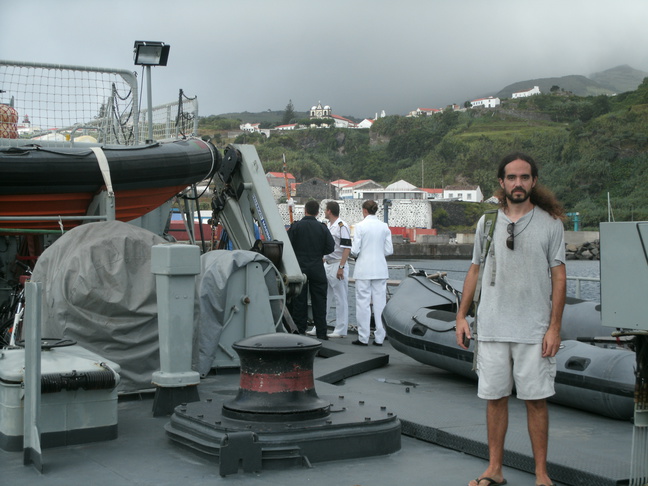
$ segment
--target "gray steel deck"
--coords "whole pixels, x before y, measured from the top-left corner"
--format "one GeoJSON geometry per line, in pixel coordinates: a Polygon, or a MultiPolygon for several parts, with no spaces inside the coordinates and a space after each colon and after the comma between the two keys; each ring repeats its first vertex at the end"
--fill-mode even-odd
{"type": "MultiPolygon", "coordinates": [[[[32,467],[23,465],[23,453],[0,451],[0,484],[9,486],[28,484],[71,486],[79,484],[108,485],[250,484],[283,485],[461,485],[480,474],[486,467],[485,403],[476,397],[476,383],[441,370],[421,364],[394,350],[387,343],[381,348],[352,346],[352,336],[345,339],[328,340],[315,364],[316,388],[320,397],[345,395],[345,400],[361,400],[393,410],[403,422],[402,450],[387,456],[317,463],[312,468],[298,467],[282,470],[271,470],[220,477],[217,463],[169,440],[163,429],[169,418],[152,416],[153,394],[125,397],[119,401],[119,437],[115,440],[43,450],[44,474],[40,474],[32,467]]],[[[550,440],[549,451],[550,471],[556,485],[618,485],[629,477],[632,434],[632,424],[550,404],[550,440]]],[[[534,485],[532,461],[527,433],[524,403],[512,398],[510,405],[510,421],[507,443],[505,475],[510,485],[534,485]]],[[[238,388],[238,373],[211,375],[200,383],[199,389],[201,400],[219,395],[234,396],[238,388]]]]}

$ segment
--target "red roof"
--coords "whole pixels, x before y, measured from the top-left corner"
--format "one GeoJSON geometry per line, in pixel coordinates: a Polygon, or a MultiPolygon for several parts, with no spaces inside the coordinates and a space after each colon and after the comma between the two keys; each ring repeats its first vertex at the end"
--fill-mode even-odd
{"type": "Polygon", "coordinates": [[[366,183],[369,182],[374,182],[371,180],[359,180],[361,181],[351,182],[345,187],[354,187],[360,184],[366,183]]]}
{"type": "Polygon", "coordinates": [[[346,186],[352,184],[350,181],[342,179],[338,179],[338,180],[331,182],[331,185],[339,187],[342,186],[346,186]]]}
{"type": "Polygon", "coordinates": [[[331,114],[332,118],[342,120],[352,124],[356,124],[353,121],[338,115],[332,115],[331,114]]]}
{"type": "MultiPolygon", "coordinates": [[[[284,173],[282,172],[267,172],[266,175],[266,177],[273,177],[284,178],[284,173]]],[[[295,177],[290,173],[288,173],[287,176],[288,180],[289,179],[295,180],[295,177]]]]}
{"type": "Polygon", "coordinates": [[[445,191],[442,189],[424,188],[419,188],[419,190],[432,194],[441,194],[445,191]]]}

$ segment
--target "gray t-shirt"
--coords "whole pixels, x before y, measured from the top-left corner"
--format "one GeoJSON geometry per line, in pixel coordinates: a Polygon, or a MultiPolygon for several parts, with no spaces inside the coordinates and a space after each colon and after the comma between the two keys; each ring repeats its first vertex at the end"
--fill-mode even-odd
{"type": "MultiPolygon", "coordinates": [[[[537,206],[514,224],[514,251],[506,247],[507,228],[511,220],[499,209],[492,243],[484,266],[480,304],[478,311],[477,340],[511,342],[533,344],[542,342],[550,322],[552,285],[551,280],[551,267],[565,263],[564,229],[561,220],[556,219],[537,206]]],[[[477,227],[472,263],[479,265],[483,238],[485,217],[481,217],[477,227]]]]}

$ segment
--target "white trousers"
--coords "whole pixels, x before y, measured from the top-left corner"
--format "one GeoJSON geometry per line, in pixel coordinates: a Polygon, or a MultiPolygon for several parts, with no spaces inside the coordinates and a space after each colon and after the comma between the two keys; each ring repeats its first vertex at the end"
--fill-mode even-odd
{"type": "Polygon", "coordinates": [[[334,262],[330,264],[324,263],[328,283],[327,294],[327,322],[331,321],[333,315],[332,308],[335,304],[335,317],[336,323],[334,332],[343,336],[347,335],[348,329],[348,272],[349,274],[348,264],[343,270],[344,278],[341,280],[337,279],[337,272],[339,268],[339,262],[334,262]]]}
{"type": "Polygon", "coordinates": [[[381,316],[386,303],[386,295],[387,279],[357,279],[355,283],[356,291],[356,318],[359,340],[364,343],[368,343],[370,334],[370,325],[372,308],[370,307],[373,303],[373,313],[375,324],[374,341],[378,343],[383,343],[385,336],[385,330],[383,326],[381,316]]]}

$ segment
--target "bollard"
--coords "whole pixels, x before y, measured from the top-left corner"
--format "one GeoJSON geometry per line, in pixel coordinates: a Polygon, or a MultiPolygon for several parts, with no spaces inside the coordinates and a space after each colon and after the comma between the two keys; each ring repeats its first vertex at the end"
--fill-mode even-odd
{"type": "Polygon", "coordinates": [[[233,347],[240,357],[240,386],[237,396],[231,401],[223,405],[222,415],[230,418],[242,420],[277,422],[292,422],[327,417],[330,412],[330,403],[319,398],[314,388],[313,365],[315,356],[322,343],[309,337],[283,333],[276,333],[249,337],[234,344],[233,347]]]}

